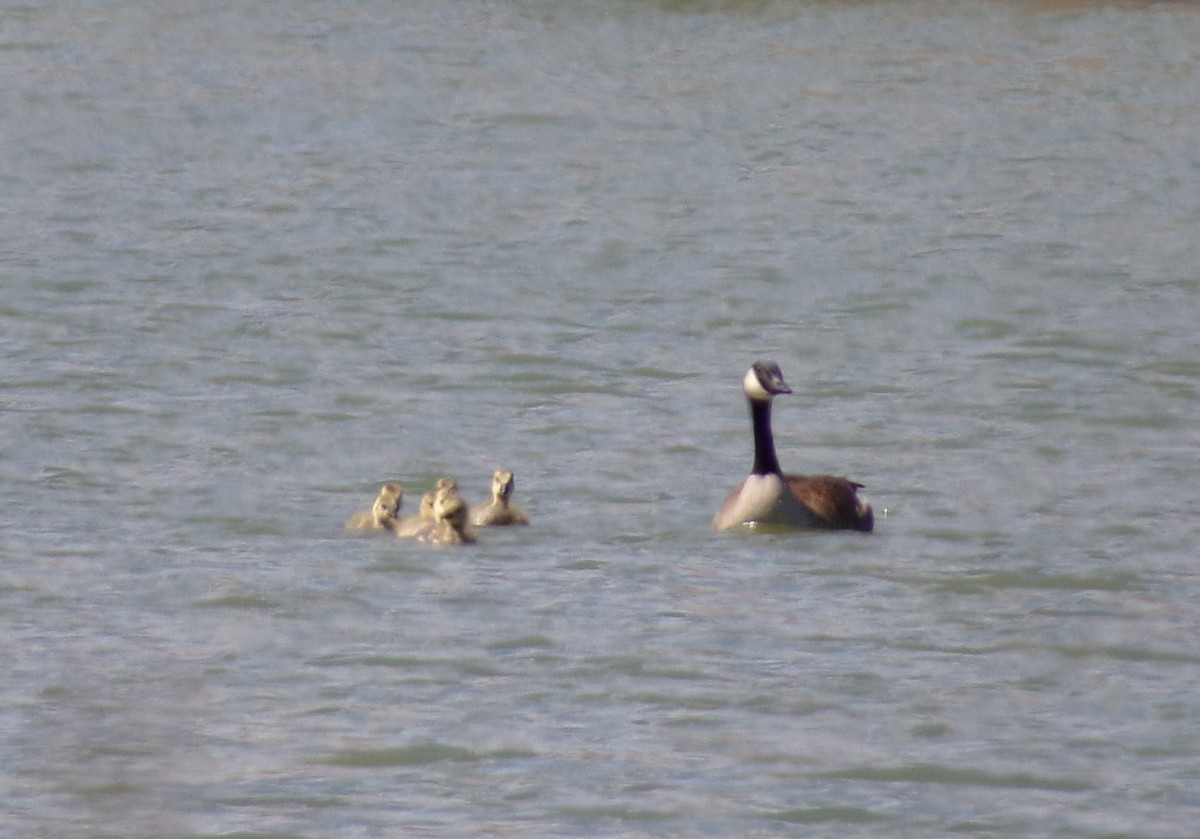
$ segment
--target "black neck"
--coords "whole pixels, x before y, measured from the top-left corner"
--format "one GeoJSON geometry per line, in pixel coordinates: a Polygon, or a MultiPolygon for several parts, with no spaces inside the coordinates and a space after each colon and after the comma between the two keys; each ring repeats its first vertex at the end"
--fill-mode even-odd
{"type": "Polygon", "coordinates": [[[776,454],[771,427],[771,400],[749,399],[754,434],[755,452],[755,458],[752,474],[764,475],[769,474],[781,474],[781,469],[776,454]]]}

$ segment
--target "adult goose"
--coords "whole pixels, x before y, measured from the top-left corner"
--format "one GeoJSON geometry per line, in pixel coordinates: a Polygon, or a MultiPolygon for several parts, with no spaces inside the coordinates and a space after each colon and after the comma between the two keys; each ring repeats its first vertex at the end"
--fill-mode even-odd
{"type": "Polygon", "coordinates": [[[775,361],[759,361],[754,363],[743,379],[743,389],[749,404],[754,435],[755,457],[751,473],[742,484],[731,492],[713,519],[713,529],[721,531],[739,526],[774,525],[786,527],[870,532],[873,528],[873,511],[869,502],[856,493],[864,485],[843,477],[827,475],[784,475],[777,458],[771,426],[771,406],[775,395],[792,393],[775,361]]]}

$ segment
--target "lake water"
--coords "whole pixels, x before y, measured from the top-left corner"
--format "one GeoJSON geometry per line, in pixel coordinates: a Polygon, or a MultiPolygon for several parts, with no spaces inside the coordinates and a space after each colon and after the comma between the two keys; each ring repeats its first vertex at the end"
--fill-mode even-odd
{"type": "Polygon", "coordinates": [[[0,724],[0,835],[7,837],[747,836],[866,837],[1190,837],[1200,822],[1200,8],[1187,3],[979,2],[193,2],[6,3],[0,13],[0,724]],[[875,534],[712,534],[711,514],[749,469],[752,441],[739,378],[756,357],[778,359],[795,392],[775,405],[776,440],[785,469],[842,473],[865,482],[879,514],[875,534]],[[343,533],[342,522],[390,479],[405,483],[409,503],[444,473],[480,500],[496,467],[513,468],[530,528],[483,531],[478,546],[450,549],[343,533]]]}

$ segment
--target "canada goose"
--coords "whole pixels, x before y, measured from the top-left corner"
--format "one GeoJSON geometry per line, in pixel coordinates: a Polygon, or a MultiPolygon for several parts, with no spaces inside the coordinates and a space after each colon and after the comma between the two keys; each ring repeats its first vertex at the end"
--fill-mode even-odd
{"type": "Polygon", "coordinates": [[[417,536],[423,541],[446,545],[470,544],[476,541],[474,535],[467,529],[469,513],[468,507],[454,486],[444,486],[436,491],[433,506],[433,522],[417,536]]]}
{"type": "Polygon", "coordinates": [[[402,504],[403,489],[400,484],[388,483],[383,485],[371,509],[358,511],[347,520],[345,527],[352,530],[393,530],[397,523],[398,512],[402,504]]]}
{"type": "Polygon", "coordinates": [[[449,476],[438,479],[434,489],[422,495],[417,515],[408,517],[397,522],[395,530],[398,537],[419,537],[434,521],[434,505],[436,494],[443,489],[452,489],[457,490],[457,481],[449,476]]]}
{"type": "Polygon", "coordinates": [[[771,407],[774,396],[793,393],[784,380],[778,364],[768,361],[757,361],[743,378],[743,389],[749,403],[754,436],[755,458],[751,473],[741,485],[732,491],[714,517],[713,529],[721,531],[740,525],[772,524],[799,528],[840,529],[870,532],[873,528],[873,511],[869,502],[856,494],[863,485],[845,478],[828,475],[786,475],[782,472],[776,454],[771,426],[771,407]]]}
{"type": "Polygon", "coordinates": [[[529,521],[527,515],[520,509],[510,504],[510,499],[515,487],[515,479],[512,471],[498,470],[494,472],[492,483],[492,501],[477,511],[473,517],[473,524],[478,527],[513,525],[527,525],[529,521]]]}

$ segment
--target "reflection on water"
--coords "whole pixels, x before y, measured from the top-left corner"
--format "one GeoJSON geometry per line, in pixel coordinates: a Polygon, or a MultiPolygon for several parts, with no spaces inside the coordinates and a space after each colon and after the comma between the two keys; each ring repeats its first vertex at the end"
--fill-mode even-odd
{"type": "Polygon", "coordinates": [[[1,759],[7,822],[18,835],[674,835],[1013,835],[1191,835],[1197,816],[1196,526],[1197,297],[1199,18],[1187,4],[981,3],[460,4],[429,8],[367,2],[341,8],[119,5],[12,9],[0,31],[6,210],[0,215],[3,501],[1,759]],[[864,481],[881,517],[874,535],[710,533],[711,514],[749,468],[751,437],[738,382],[750,359],[775,357],[797,393],[776,402],[775,433],[785,469],[845,473],[864,481]],[[493,469],[513,468],[533,526],[486,531],[472,549],[345,535],[341,524],[389,479],[417,488],[454,474],[469,501],[484,501],[493,469]]]}

